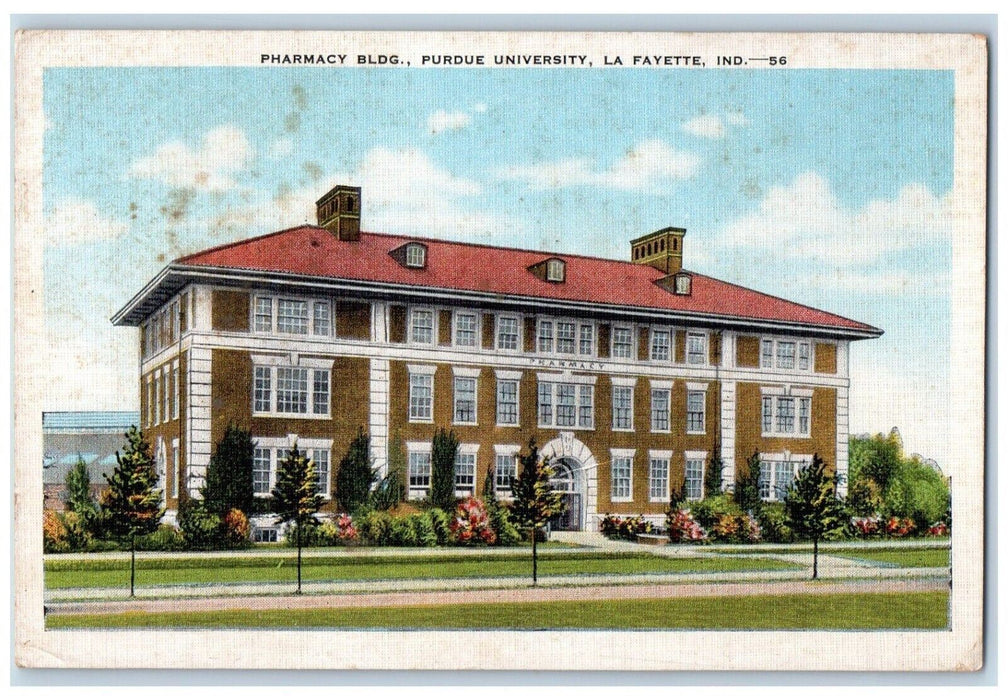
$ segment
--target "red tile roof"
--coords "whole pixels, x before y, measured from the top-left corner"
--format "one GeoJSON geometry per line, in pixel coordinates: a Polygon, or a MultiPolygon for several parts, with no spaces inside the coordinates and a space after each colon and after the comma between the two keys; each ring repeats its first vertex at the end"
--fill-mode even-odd
{"type": "Polygon", "coordinates": [[[692,272],[692,291],[690,295],[675,295],[655,284],[665,273],[641,264],[575,255],[556,254],[566,262],[566,281],[559,284],[541,281],[526,268],[555,254],[543,252],[386,234],[362,233],[359,242],[341,241],[325,228],[302,226],[210,249],[175,260],[180,265],[242,269],[453,290],[635,307],[848,329],[872,335],[880,334],[877,328],[843,317],[692,272]],[[426,269],[413,269],[402,266],[388,253],[409,241],[421,241],[428,246],[426,269]]]}

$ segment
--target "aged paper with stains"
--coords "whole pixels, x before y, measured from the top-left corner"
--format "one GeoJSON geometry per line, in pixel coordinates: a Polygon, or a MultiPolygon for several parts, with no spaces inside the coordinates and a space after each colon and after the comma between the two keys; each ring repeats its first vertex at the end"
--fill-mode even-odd
{"type": "Polygon", "coordinates": [[[17,664],[28,667],[130,668],[750,670],[976,670],[982,660],[987,51],[984,37],[961,34],[787,34],[30,31],[15,41],[15,639],[17,664]],[[204,494],[210,459],[231,423],[249,430],[256,443],[252,480],[256,498],[268,499],[295,444],[312,460],[329,547],[305,547],[305,590],[294,594],[295,548],[270,543],[292,532],[264,505],[251,506],[238,528],[256,547],[226,554],[137,552],[136,596],[129,597],[129,552],[70,554],[65,478],[79,460],[91,470],[94,497],[103,501],[132,421],[147,434],[163,537],[179,544],[182,513],[204,494]],[[487,487],[509,503],[508,475],[532,436],[550,461],[563,508],[550,518],[535,588],[529,578],[531,547],[502,548],[483,520],[487,487]],[[817,542],[815,583],[812,545],[791,546],[770,524],[816,455],[845,503],[876,497],[879,516],[845,513],[848,540],[817,542]],[[383,548],[362,514],[345,519],[336,477],[359,428],[370,436],[366,452],[378,478],[399,473],[406,500],[389,512],[419,529],[383,548]],[[466,500],[446,517],[443,536],[460,546],[433,549],[432,439],[438,426],[457,432],[453,496],[466,500]],[[878,477],[869,489],[862,449],[876,434],[916,470],[903,500],[878,477]],[[763,465],[755,509],[699,523],[712,489],[741,494],[752,454],[763,465]],[[954,517],[930,503],[921,479],[952,496],[954,517]],[[374,569],[340,579],[350,564],[374,569]]]}

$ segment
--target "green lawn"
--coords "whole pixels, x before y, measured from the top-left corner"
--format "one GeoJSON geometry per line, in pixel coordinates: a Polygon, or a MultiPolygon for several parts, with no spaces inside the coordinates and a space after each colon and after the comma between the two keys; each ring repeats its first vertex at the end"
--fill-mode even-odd
{"type": "Polygon", "coordinates": [[[947,567],[950,563],[950,553],[948,549],[938,549],[928,548],[926,549],[845,549],[828,551],[826,554],[889,564],[900,567],[912,568],[923,567],[947,567]]]}
{"type": "MultiPolygon", "coordinates": [[[[411,558],[365,557],[342,558],[330,557],[305,559],[301,570],[305,581],[329,581],[519,576],[530,575],[531,558],[490,556],[456,556],[446,555],[411,558]]],[[[671,573],[795,569],[795,565],[771,559],[715,558],[702,557],[668,558],[644,554],[583,553],[579,554],[546,554],[539,557],[539,575],[671,573]]],[[[295,576],[296,557],[252,557],[143,559],[142,554],[137,560],[137,586],[151,585],[291,581],[295,576]]],[[[74,587],[112,587],[124,585],[130,575],[128,560],[50,560],[45,564],[45,582],[48,589],[74,587]]]]}
{"type": "Polygon", "coordinates": [[[130,613],[111,615],[49,615],[47,621],[48,628],[344,628],[423,629],[879,629],[941,629],[947,627],[948,593],[943,591],[907,593],[813,594],[762,596],[511,603],[339,609],[193,612],[156,614],[130,613]]]}

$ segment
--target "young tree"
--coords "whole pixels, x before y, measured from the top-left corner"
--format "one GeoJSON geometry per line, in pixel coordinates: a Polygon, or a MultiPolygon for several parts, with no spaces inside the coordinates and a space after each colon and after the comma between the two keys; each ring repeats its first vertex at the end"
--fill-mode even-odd
{"type": "Polygon", "coordinates": [[[704,476],[704,497],[708,497],[718,495],[722,492],[722,480],[723,462],[721,458],[719,445],[715,445],[704,476]]]}
{"type": "Polygon", "coordinates": [[[97,506],[91,495],[90,484],[90,474],[82,457],[78,456],[77,464],[66,474],[66,485],[67,493],[66,504],[67,510],[76,512],[86,524],[96,515],[97,506]]]}
{"type": "Polygon", "coordinates": [[[842,504],[836,497],[836,480],[834,475],[826,472],[825,462],[815,453],[811,464],[800,470],[785,498],[785,506],[786,518],[789,524],[799,536],[812,539],[814,545],[813,570],[812,579],[818,578],[818,543],[825,535],[840,529],[847,523],[842,504]]]}
{"type": "Polygon", "coordinates": [[[303,452],[299,451],[296,442],[283,460],[278,463],[276,484],[272,492],[272,505],[277,517],[277,524],[294,522],[297,550],[297,593],[301,594],[302,582],[302,543],[304,529],[309,522],[316,523],[315,514],[322,505],[323,498],[316,493],[315,465],[303,452]]]}
{"type": "Polygon", "coordinates": [[[431,466],[430,499],[432,505],[449,513],[453,513],[456,507],[455,486],[455,462],[459,441],[454,432],[439,428],[434,435],[432,443],[431,466]]]}
{"type": "Polygon", "coordinates": [[[370,436],[360,427],[356,436],[341,461],[336,475],[334,493],[335,500],[346,513],[353,513],[367,502],[372,487],[378,475],[372,468],[370,453],[370,436]]]}
{"type": "Polygon", "coordinates": [[[232,507],[247,515],[252,511],[254,502],[253,465],[254,444],[250,432],[229,424],[208,465],[205,485],[202,491],[205,508],[209,512],[223,517],[232,507]]]}
{"type": "Polygon", "coordinates": [[[755,452],[747,461],[747,473],[737,476],[735,490],[735,500],[744,512],[753,513],[758,510],[761,504],[759,489],[760,476],[762,467],[759,454],[755,452]]]}
{"type": "Polygon", "coordinates": [[[149,445],[141,432],[133,425],[126,434],[127,444],[122,453],[116,452],[117,465],[111,475],[103,475],[108,483],[108,490],[103,494],[102,507],[106,524],[111,534],[121,541],[129,541],[131,554],[130,597],[135,595],[135,544],[137,536],[151,533],[155,531],[163,514],[161,491],[155,489],[158,479],[149,445]]]}
{"type": "Polygon", "coordinates": [[[519,453],[521,469],[517,478],[512,481],[511,489],[514,500],[511,509],[511,515],[517,524],[529,529],[532,543],[532,571],[533,585],[537,584],[537,530],[542,527],[554,516],[562,512],[564,506],[562,493],[552,491],[550,479],[554,474],[550,464],[539,456],[538,448],[534,437],[529,440],[528,453],[519,453]]]}

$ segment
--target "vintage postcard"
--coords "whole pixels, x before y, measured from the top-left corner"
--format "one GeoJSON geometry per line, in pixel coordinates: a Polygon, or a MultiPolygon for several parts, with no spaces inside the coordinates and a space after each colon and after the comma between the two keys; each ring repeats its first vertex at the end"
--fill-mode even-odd
{"type": "Polygon", "coordinates": [[[161,32],[37,31],[16,36],[15,425],[16,662],[26,667],[372,669],[975,670],[982,664],[987,60],[986,38],[967,34],[826,34],[161,32]]]}

